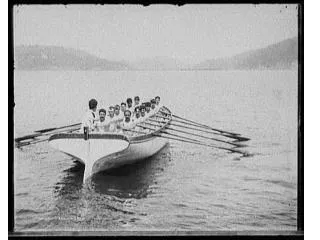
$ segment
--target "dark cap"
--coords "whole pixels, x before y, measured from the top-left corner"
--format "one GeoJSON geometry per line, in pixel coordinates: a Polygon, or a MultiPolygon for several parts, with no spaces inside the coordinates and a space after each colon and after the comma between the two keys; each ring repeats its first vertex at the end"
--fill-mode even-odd
{"type": "Polygon", "coordinates": [[[106,110],[102,108],[102,109],[99,110],[99,114],[102,112],[106,114],[106,110]]]}
{"type": "Polygon", "coordinates": [[[140,105],[139,109],[140,107],[140,111],[143,109],[145,109],[145,105],[140,105]]]}
{"type": "Polygon", "coordinates": [[[128,103],[132,103],[132,99],[131,98],[127,98],[126,102],[128,103]]]}
{"type": "Polygon", "coordinates": [[[122,102],[121,105],[125,105],[126,107],[126,103],[124,102],[122,102]]]}
{"type": "Polygon", "coordinates": [[[146,102],[145,105],[147,107],[151,107],[151,103],[150,102],[146,102]]]}
{"type": "Polygon", "coordinates": [[[160,97],[158,96],[156,96],[155,99],[159,99],[160,101],[160,97]]]}
{"type": "Polygon", "coordinates": [[[135,100],[140,100],[139,96],[135,96],[134,99],[135,100]]]}
{"type": "Polygon", "coordinates": [[[89,109],[95,109],[93,108],[97,107],[97,103],[98,105],[97,100],[93,99],[92,98],[89,102],[89,109]]]}

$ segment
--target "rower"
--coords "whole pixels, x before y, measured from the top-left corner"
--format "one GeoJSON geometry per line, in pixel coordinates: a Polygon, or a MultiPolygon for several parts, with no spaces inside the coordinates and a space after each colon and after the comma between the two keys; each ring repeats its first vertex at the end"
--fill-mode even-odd
{"type": "Polygon", "coordinates": [[[151,103],[150,102],[146,102],[145,105],[146,111],[145,115],[146,113],[146,117],[148,117],[150,115],[151,111],[150,112],[151,108],[151,103]]]}
{"type": "Polygon", "coordinates": [[[124,102],[121,103],[120,112],[120,119],[123,120],[124,118],[124,112],[126,109],[126,103],[124,102]]]}
{"type": "MultiPolygon", "coordinates": [[[[120,124],[121,129],[132,129],[134,125],[131,119],[131,111],[129,110],[125,110],[124,115],[125,116],[123,120],[120,124]]],[[[125,131],[128,133],[129,133],[129,131],[125,131]]],[[[133,134],[128,134],[131,135],[133,134]]]]}
{"type": "Polygon", "coordinates": [[[142,125],[140,126],[136,126],[135,129],[135,130],[140,132],[149,133],[150,131],[150,125],[148,125],[144,123],[147,118],[146,111],[146,109],[145,104],[141,104],[139,108],[140,108],[140,116],[139,121],[140,119],[140,124],[138,125],[142,125]],[[141,127],[141,126],[146,126],[148,128],[141,127]]]}
{"type": "Polygon", "coordinates": [[[117,105],[115,105],[114,109],[115,121],[120,121],[122,117],[121,116],[120,111],[120,107],[117,103],[117,105]]]}
{"type": "Polygon", "coordinates": [[[151,99],[150,101],[151,107],[150,114],[153,115],[156,113],[156,103],[155,99],[151,99]]]}
{"type": "Polygon", "coordinates": [[[124,102],[121,103],[121,108],[120,109],[123,114],[126,109],[126,103],[124,102]]]}
{"type": "Polygon", "coordinates": [[[89,109],[85,114],[82,120],[81,129],[80,127],[80,132],[83,133],[84,131],[84,127],[88,127],[90,132],[94,130],[94,122],[98,119],[96,115],[97,105],[98,104],[97,100],[93,99],[92,98],[89,102],[89,109]]]}
{"type": "Polygon", "coordinates": [[[158,96],[155,97],[156,104],[155,109],[156,107],[156,111],[160,110],[160,109],[162,106],[162,104],[160,104],[160,97],[158,96]]]}
{"type": "Polygon", "coordinates": [[[108,129],[108,123],[105,118],[106,116],[106,110],[102,108],[102,109],[99,110],[99,120],[94,123],[95,131],[99,132],[103,133],[101,132],[106,132],[108,129]]]}
{"type": "Polygon", "coordinates": [[[110,106],[108,111],[109,115],[108,113],[109,118],[108,116],[107,120],[108,126],[108,131],[111,132],[115,132],[117,127],[117,124],[115,116],[114,111],[115,108],[112,106],[110,106]]]}
{"type": "Polygon", "coordinates": [[[146,117],[146,109],[144,104],[141,104],[139,108],[140,108],[140,115],[141,121],[144,121],[146,117]]]}
{"type": "Polygon", "coordinates": [[[134,107],[136,107],[140,105],[140,100],[139,96],[135,96],[134,99],[134,107]]]}
{"type": "Polygon", "coordinates": [[[140,113],[140,107],[138,106],[136,106],[134,112],[134,116],[132,117],[132,121],[135,125],[141,122],[140,113]]]}
{"type": "Polygon", "coordinates": [[[127,101],[127,108],[126,109],[130,111],[131,111],[132,114],[134,110],[132,104],[132,99],[131,98],[127,98],[126,103],[127,101]]]}

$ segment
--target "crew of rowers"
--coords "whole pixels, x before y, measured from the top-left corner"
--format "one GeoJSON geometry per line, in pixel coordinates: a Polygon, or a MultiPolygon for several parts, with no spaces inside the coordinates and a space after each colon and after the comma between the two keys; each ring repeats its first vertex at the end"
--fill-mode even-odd
{"type": "Polygon", "coordinates": [[[94,99],[89,100],[89,111],[85,115],[83,119],[81,127],[80,132],[83,132],[84,127],[88,127],[88,130],[92,132],[102,133],[107,132],[122,133],[123,130],[127,130],[132,129],[132,132],[136,131],[145,132],[150,130],[150,128],[142,128],[137,125],[158,112],[161,107],[160,102],[160,98],[161,97],[157,96],[149,101],[148,102],[140,103],[140,99],[138,95],[134,99],[134,104],[131,98],[129,98],[124,102],[119,105],[111,106],[108,109],[108,116],[107,111],[103,108],[99,109],[98,113],[98,117],[96,113],[97,111],[97,106],[98,102],[94,99]]]}

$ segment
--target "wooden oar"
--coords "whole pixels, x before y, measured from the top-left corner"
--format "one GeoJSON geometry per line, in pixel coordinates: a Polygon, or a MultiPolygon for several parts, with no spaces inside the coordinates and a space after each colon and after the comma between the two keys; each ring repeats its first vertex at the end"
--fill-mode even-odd
{"type": "MultiPolygon", "coordinates": [[[[15,142],[19,142],[30,139],[33,139],[37,137],[45,136],[66,131],[66,130],[54,132],[55,133],[43,133],[47,131],[45,131],[41,133],[39,132],[40,130],[37,132],[38,133],[26,135],[22,137],[15,138],[15,142]]],[[[54,130],[56,130],[65,128],[67,127],[61,127],[57,128],[54,128],[54,130]]],[[[78,129],[80,128],[76,128],[71,130],[67,130],[69,133],[69,131],[73,131],[78,129]]],[[[80,124],[74,124],[69,126],[68,127],[76,126],[80,124]]],[[[52,129],[51,131],[53,131],[52,129]]]]}
{"type": "MultiPolygon", "coordinates": [[[[195,130],[202,132],[204,132],[220,136],[224,136],[225,137],[235,139],[240,142],[241,141],[246,141],[250,140],[249,138],[241,137],[242,136],[233,135],[218,133],[210,131],[211,132],[203,130],[189,127],[181,125],[177,125],[177,124],[170,123],[170,125],[174,125],[185,128],[195,130]]],[[[173,120],[171,121],[182,123],[188,125],[200,127],[194,124],[188,123],[178,120],[173,120]]],[[[146,119],[155,122],[159,122],[163,123],[163,121],[159,121],[152,119],[146,119]]],[[[163,116],[159,116],[160,118],[163,116]]]]}
{"type": "MultiPolygon", "coordinates": [[[[221,142],[232,145],[238,147],[242,146],[234,143],[233,143],[218,139],[214,138],[212,138],[204,136],[197,134],[184,131],[168,127],[165,128],[172,131],[180,132],[181,133],[188,134],[190,135],[199,137],[210,140],[221,142]]],[[[160,125],[156,125],[151,123],[145,122],[143,123],[148,124],[152,126],[160,127],[160,125]]]]}
{"type": "MultiPolygon", "coordinates": [[[[234,153],[238,153],[243,155],[244,156],[248,155],[247,154],[247,153],[232,149],[231,149],[220,147],[213,145],[207,144],[200,141],[189,138],[183,136],[175,135],[177,134],[168,133],[164,131],[160,131],[160,133],[153,133],[152,135],[163,138],[174,140],[182,142],[190,143],[198,145],[205,146],[213,148],[216,148],[229,151],[234,153]],[[174,138],[166,136],[161,135],[164,134],[165,134],[178,137],[179,138],[174,138]]],[[[145,132],[138,131],[131,129],[124,129],[122,130],[141,134],[145,134],[145,132]]],[[[151,130],[155,130],[144,126],[140,126],[140,127],[151,130]]]]}
{"type": "MultiPolygon", "coordinates": [[[[161,133],[174,136],[185,139],[189,141],[193,141],[193,143],[199,143],[205,146],[209,146],[214,147],[220,149],[227,150],[235,153],[246,154],[242,152],[237,150],[221,147],[205,143],[202,142],[198,140],[190,138],[183,136],[178,135],[166,132],[167,131],[160,131],[160,133],[161,133]]],[[[151,130],[155,130],[154,129],[144,126],[138,125],[137,123],[137,126],[151,130]]],[[[152,135],[157,135],[156,133],[152,135]]]]}
{"type": "Polygon", "coordinates": [[[32,134],[26,135],[22,137],[15,138],[15,142],[18,142],[29,139],[33,139],[42,135],[41,133],[35,133],[37,134],[32,134]]]}
{"type": "Polygon", "coordinates": [[[55,134],[60,133],[66,132],[67,133],[75,131],[79,129],[80,128],[75,128],[70,130],[64,131],[66,130],[60,131],[54,132],[54,133],[36,134],[30,135],[23,137],[15,139],[16,145],[18,148],[24,146],[34,144],[41,142],[47,141],[51,135],[55,134]],[[36,138],[37,137],[42,137],[45,136],[50,136],[48,137],[40,140],[36,138]],[[33,139],[33,140],[25,142],[26,141],[23,141],[28,139],[33,139]],[[32,137],[33,135],[36,137],[32,137]],[[32,136],[31,137],[27,137],[30,136],[32,136]]]}
{"type": "Polygon", "coordinates": [[[16,147],[19,148],[25,146],[34,144],[47,141],[49,139],[43,139],[41,140],[34,141],[24,142],[18,142],[16,143],[16,147]]]}
{"type": "Polygon", "coordinates": [[[191,139],[189,141],[188,138],[182,137],[178,135],[165,132],[166,131],[161,131],[161,134],[165,134],[178,137],[179,138],[174,138],[166,136],[163,136],[159,134],[153,134],[156,136],[165,138],[173,140],[175,140],[183,142],[190,143],[203,146],[207,146],[213,148],[222,149],[220,150],[225,150],[229,151],[233,153],[238,153],[245,156],[247,153],[232,149],[220,147],[213,145],[204,143],[199,141],[195,141],[191,139]],[[187,140],[184,140],[185,139],[187,140]]]}
{"type": "Polygon", "coordinates": [[[35,131],[35,132],[39,133],[43,133],[56,130],[75,126],[82,124],[80,123],[75,123],[77,124],[73,124],[59,127],[51,128],[43,129],[35,131]]]}
{"type": "MultiPolygon", "coordinates": [[[[241,134],[230,132],[214,128],[211,127],[207,125],[200,123],[184,118],[180,117],[176,115],[172,114],[173,117],[183,120],[187,122],[189,122],[205,128],[220,132],[220,133],[224,133],[234,135],[241,135],[241,134]]],[[[167,113],[160,111],[161,112],[165,114],[167,113]]]]}

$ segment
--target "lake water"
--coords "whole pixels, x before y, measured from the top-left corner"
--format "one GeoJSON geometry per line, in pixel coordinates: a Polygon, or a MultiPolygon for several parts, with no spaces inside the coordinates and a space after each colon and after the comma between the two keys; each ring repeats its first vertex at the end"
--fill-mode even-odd
{"type": "Polygon", "coordinates": [[[16,231],[80,231],[84,230],[121,231],[187,231],[296,230],[297,226],[297,105],[298,75],[297,71],[167,71],[160,72],[132,71],[115,72],[91,71],[64,72],[55,71],[16,71],[14,75],[15,125],[15,136],[21,136],[43,128],[59,126],[80,122],[90,98],[96,98],[99,103],[98,107],[104,107],[124,101],[128,97],[138,96],[149,98],[159,95],[163,104],[170,108],[173,113],[223,130],[237,132],[250,139],[241,150],[251,153],[248,158],[222,150],[173,141],[155,156],[140,163],[123,167],[114,171],[96,174],[84,187],[82,183],[84,167],[72,158],[53,149],[45,142],[14,150],[14,218],[16,231]]]}

